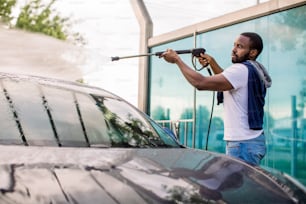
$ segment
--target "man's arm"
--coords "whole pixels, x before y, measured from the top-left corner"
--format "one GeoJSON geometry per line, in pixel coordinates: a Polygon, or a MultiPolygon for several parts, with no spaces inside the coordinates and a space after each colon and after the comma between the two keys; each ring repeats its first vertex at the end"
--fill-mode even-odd
{"type": "Polygon", "coordinates": [[[210,68],[211,66],[213,72],[215,73],[213,74],[218,74],[222,72],[223,72],[223,70],[218,64],[213,57],[207,54],[200,53],[200,57],[198,58],[200,63],[203,67],[207,67],[206,66],[210,65],[210,68]]]}
{"type": "Polygon", "coordinates": [[[212,67],[213,70],[215,67],[214,73],[216,72],[217,74],[213,76],[207,77],[204,76],[192,69],[182,61],[178,54],[173,50],[169,49],[164,53],[159,57],[163,57],[167,62],[176,64],[179,68],[184,76],[190,84],[199,90],[203,90],[222,91],[229,90],[233,89],[233,87],[227,79],[221,74],[220,74],[222,69],[223,72],[223,69],[214,61],[216,60],[212,60],[211,63],[215,63],[214,68],[212,67]]]}

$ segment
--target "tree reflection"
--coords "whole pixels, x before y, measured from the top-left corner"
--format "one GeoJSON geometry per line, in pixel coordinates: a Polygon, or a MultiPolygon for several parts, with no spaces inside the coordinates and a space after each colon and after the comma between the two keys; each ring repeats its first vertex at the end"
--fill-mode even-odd
{"type": "Polygon", "coordinates": [[[167,191],[169,195],[169,196],[165,197],[169,200],[174,201],[177,203],[206,203],[209,201],[205,199],[203,199],[197,189],[186,190],[186,188],[179,186],[174,186],[167,191]]]}
{"type": "MultiPolygon", "coordinates": [[[[298,48],[306,48],[306,30],[305,32],[306,24],[306,14],[305,9],[306,11],[306,6],[302,6],[293,10],[281,12],[276,15],[271,16],[271,21],[274,21],[276,26],[271,27],[273,34],[277,34],[277,41],[275,41],[275,35],[272,35],[270,42],[275,42],[272,45],[272,49],[280,49],[287,52],[292,50],[296,50],[298,48]]],[[[297,60],[297,64],[306,65],[306,50],[304,49],[304,53],[301,58],[297,60]]]]}
{"type": "Polygon", "coordinates": [[[160,137],[152,132],[148,125],[147,125],[136,116],[129,112],[127,107],[123,110],[116,110],[119,111],[124,111],[124,115],[120,115],[113,110],[112,104],[112,100],[116,99],[104,98],[106,97],[92,95],[92,96],[96,102],[96,104],[104,115],[105,121],[107,125],[108,133],[113,147],[141,147],[139,148],[148,147],[158,147],[165,146],[165,144],[160,137]]]}

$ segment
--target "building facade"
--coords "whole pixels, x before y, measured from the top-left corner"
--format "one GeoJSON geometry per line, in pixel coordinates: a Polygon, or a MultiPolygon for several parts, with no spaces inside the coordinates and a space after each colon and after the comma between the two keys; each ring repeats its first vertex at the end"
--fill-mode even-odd
{"type": "MultiPolygon", "coordinates": [[[[271,167],[285,172],[296,178],[305,185],[306,181],[306,112],[305,108],[306,102],[306,1],[297,0],[293,1],[279,0],[271,0],[271,1],[190,26],[159,36],[153,37],[148,40],[148,47],[151,54],[171,48],[177,50],[183,50],[195,48],[205,48],[206,52],[214,57],[221,67],[226,68],[231,64],[231,52],[235,38],[242,32],[256,32],[262,36],[264,43],[264,49],[260,56],[257,60],[266,66],[272,78],[272,87],[268,89],[265,106],[264,127],[267,140],[267,153],[261,164],[266,167],[271,167]]],[[[177,67],[167,63],[155,56],[150,56],[145,80],[143,85],[147,92],[144,99],[146,101],[145,110],[152,118],[176,132],[181,142],[189,147],[224,153],[225,145],[223,138],[223,106],[216,104],[216,93],[211,91],[197,91],[187,82],[177,67]]],[[[193,58],[191,54],[183,54],[182,58],[186,63],[207,77],[209,73],[207,69],[201,69],[193,58]]]]}

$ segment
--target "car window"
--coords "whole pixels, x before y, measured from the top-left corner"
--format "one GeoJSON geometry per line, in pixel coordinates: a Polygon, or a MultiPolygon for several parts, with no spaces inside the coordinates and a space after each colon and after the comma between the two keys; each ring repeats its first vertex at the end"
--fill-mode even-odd
{"type": "Polygon", "coordinates": [[[77,93],[76,95],[75,93],[75,98],[77,110],[81,123],[83,134],[84,134],[86,139],[87,139],[90,146],[97,145],[102,145],[109,146],[111,145],[110,138],[109,138],[107,133],[108,131],[104,115],[97,106],[95,102],[90,95],[88,95],[77,93]]]}
{"type": "Polygon", "coordinates": [[[9,94],[6,87],[4,87],[3,83],[1,80],[0,86],[1,90],[0,99],[0,107],[1,111],[0,118],[0,126],[2,131],[0,131],[0,140],[2,144],[9,143],[14,143],[19,144],[23,142],[21,141],[20,140],[20,134],[16,125],[17,125],[14,118],[14,120],[11,119],[14,117],[15,112],[15,108],[14,108],[9,94]],[[4,133],[3,129],[4,131],[5,129],[5,135],[4,133]]]}
{"type": "Polygon", "coordinates": [[[80,119],[80,115],[78,113],[78,102],[76,99],[75,92],[63,89],[56,89],[58,88],[44,86],[42,89],[45,97],[45,102],[46,110],[50,110],[48,112],[49,117],[52,122],[52,127],[54,134],[55,138],[57,139],[59,144],[63,146],[88,146],[86,139],[83,132],[80,119]]]}
{"type": "Polygon", "coordinates": [[[46,146],[100,147],[162,147],[169,146],[178,147],[177,143],[164,133],[160,136],[151,125],[143,114],[123,100],[108,93],[107,96],[97,94],[97,89],[91,94],[80,91],[75,87],[69,90],[69,84],[64,86],[38,82],[29,80],[1,79],[0,107],[2,111],[0,118],[0,129],[1,127],[0,140],[0,144],[18,144],[29,145],[46,146]]]}
{"type": "Polygon", "coordinates": [[[184,146],[180,144],[177,137],[171,130],[161,126],[161,125],[155,122],[148,116],[146,116],[148,120],[151,124],[155,130],[156,131],[157,131],[160,137],[162,137],[165,142],[171,144],[175,143],[176,144],[180,145],[182,147],[184,146]]]}
{"type": "Polygon", "coordinates": [[[119,146],[123,145],[125,146],[148,147],[179,146],[168,136],[168,137],[156,134],[156,133],[144,115],[131,106],[125,102],[121,100],[109,98],[105,98],[98,96],[92,95],[96,101],[101,110],[104,114],[107,124],[109,137],[111,138],[112,146],[119,146]]]}

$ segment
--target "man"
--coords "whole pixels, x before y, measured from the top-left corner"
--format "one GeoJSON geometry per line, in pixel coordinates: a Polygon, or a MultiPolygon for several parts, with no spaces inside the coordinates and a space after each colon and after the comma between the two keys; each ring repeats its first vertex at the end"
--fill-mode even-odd
{"type": "Polygon", "coordinates": [[[232,65],[223,71],[213,57],[207,54],[200,54],[199,61],[204,67],[209,65],[215,74],[212,76],[206,77],[195,71],[184,63],[175,51],[169,49],[161,55],[166,61],[177,65],[184,76],[190,84],[199,90],[209,90],[223,92],[224,104],[224,140],[226,140],[226,154],[240,159],[252,165],[259,165],[266,152],[265,137],[263,130],[264,100],[266,93],[266,88],[271,87],[271,79],[266,70],[260,63],[256,62],[256,59],[263,49],[263,43],[261,37],[255,33],[247,32],[239,35],[235,41],[232,51],[232,65]]]}

